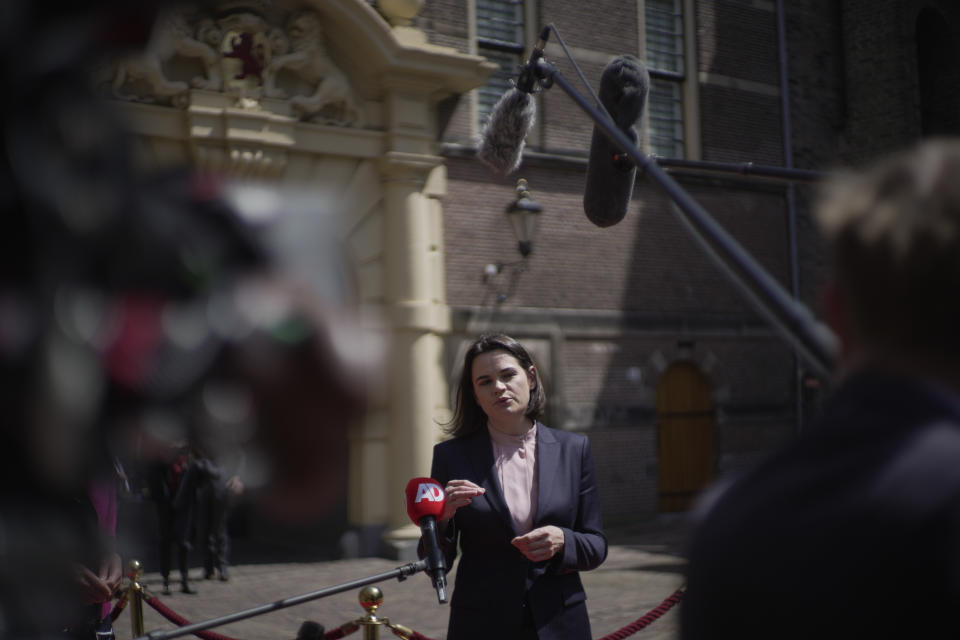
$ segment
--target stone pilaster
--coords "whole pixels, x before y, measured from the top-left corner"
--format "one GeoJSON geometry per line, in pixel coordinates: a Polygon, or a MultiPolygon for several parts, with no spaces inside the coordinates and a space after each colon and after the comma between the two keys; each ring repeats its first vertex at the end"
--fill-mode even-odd
{"type": "Polygon", "coordinates": [[[384,536],[387,554],[400,559],[412,559],[420,531],[408,520],[401,496],[409,478],[428,475],[442,407],[446,406],[447,385],[442,367],[442,335],[449,330],[449,312],[444,299],[442,272],[442,234],[438,203],[429,195],[432,183],[443,182],[442,158],[430,155],[388,151],[380,162],[383,183],[385,306],[390,328],[389,385],[388,398],[391,422],[388,438],[388,474],[390,491],[396,491],[396,500],[389,501],[388,529],[384,536]]]}

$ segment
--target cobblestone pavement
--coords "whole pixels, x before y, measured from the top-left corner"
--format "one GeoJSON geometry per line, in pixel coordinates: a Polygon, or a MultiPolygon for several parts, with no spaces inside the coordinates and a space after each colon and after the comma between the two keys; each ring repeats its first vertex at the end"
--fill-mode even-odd
{"type": "MultiPolygon", "coordinates": [[[[661,603],[683,583],[682,532],[677,520],[662,521],[608,531],[611,546],[607,560],[600,568],[582,574],[594,638],[599,638],[625,627],[661,603]]],[[[146,587],[170,608],[193,623],[385,573],[405,563],[379,558],[363,558],[309,563],[247,564],[231,567],[230,581],[203,580],[199,568],[190,572],[198,595],[181,594],[173,583],[171,596],[160,595],[161,581],[158,573],[144,575],[146,587]]],[[[344,592],[212,629],[216,632],[240,640],[293,640],[302,621],[317,621],[329,630],[365,615],[358,601],[359,587],[344,592]]],[[[392,579],[377,583],[383,594],[383,603],[377,614],[435,640],[444,640],[449,605],[440,605],[427,575],[417,574],[403,581],[392,579]]],[[[675,640],[678,636],[677,606],[632,637],[642,640],[675,640]]],[[[175,628],[151,607],[144,606],[146,632],[175,628]]],[[[114,624],[118,640],[131,639],[129,607],[114,624]]],[[[383,639],[396,637],[388,630],[383,630],[383,639]]],[[[347,637],[363,638],[360,632],[347,637]]],[[[455,571],[449,582],[455,585],[455,571]]]]}

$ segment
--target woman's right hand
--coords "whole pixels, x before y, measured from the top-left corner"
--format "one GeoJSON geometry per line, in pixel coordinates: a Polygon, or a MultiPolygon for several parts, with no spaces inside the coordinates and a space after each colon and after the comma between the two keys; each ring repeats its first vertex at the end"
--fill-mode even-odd
{"type": "Polygon", "coordinates": [[[472,502],[472,498],[481,495],[485,494],[485,489],[474,483],[468,480],[459,479],[457,480],[450,480],[446,485],[445,489],[446,499],[443,512],[439,520],[443,523],[448,522],[459,508],[468,505],[472,502]]]}

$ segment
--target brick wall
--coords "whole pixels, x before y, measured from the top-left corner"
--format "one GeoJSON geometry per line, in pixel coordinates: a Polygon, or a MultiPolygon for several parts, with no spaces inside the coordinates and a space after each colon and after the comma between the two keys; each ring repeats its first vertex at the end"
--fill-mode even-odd
{"type": "Polygon", "coordinates": [[[848,114],[845,131],[850,147],[849,160],[864,161],[886,152],[907,146],[919,137],[918,98],[915,81],[916,75],[915,50],[912,34],[912,22],[904,25],[900,20],[907,17],[904,8],[907,3],[884,3],[880,5],[859,0],[844,3],[841,19],[846,63],[845,79],[848,114]]]}
{"type": "Polygon", "coordinates": [[[776,33],[776,16],[773,10],[773,3],[756,3],[739,0],[720,0],[713,2],[697,2],[697,15],[698,66],[700,71],[777,86],[779,77],[776,33]]]}
{"type": "MultiPolygon", "coordinates": [[[[448,160],[449,194],[444,200],[448,304],[468,306],[477,305],[503,288],[510,287],[510,305],[526,307],[625,310],[649,316],[668,317],[692,313],[720,318],[740,317],[748,311],[738,290],[704,253],[675,218],[658,186],[640,176],[626,218],[614,227],[602,229],[591,224],[581,210],[585,169],[559,170],[534,166],[522,168],[517,175],[527,179],[533,198],[544,207],[534,248],[521,273],[510,270],[484,282],[484,264],[519,260],[504,212],[515,196],[511,180],[490,181],[485,168],[471,158],[448,160]]],[[[788,281],[787,241],[782,192],[778,189],[768,190],[725,188],[687,182],[688,190],[767,270],[784,283],[788,281]]]]}
{"type": "MultiPolygon", "coordinates": [[[[618,54],[638,54],[638,43],[636,3],[605,0],[598,2],[584,2],[577,0],[545,0],[537,4],[541,24],[554,24],[566,44],[573,52],[574,60],[595,90],[599,87],[599,79],[605,65],[618,54]]],[[[593,122],[558,86],[543,93],[540,105],[539,147],[550,150],[571,150],[585,155],[593,128],[593,122]]],[[[579,89],[584,92],[574,67],[557,47],[550,59],[560,73],[579,89]]]]}

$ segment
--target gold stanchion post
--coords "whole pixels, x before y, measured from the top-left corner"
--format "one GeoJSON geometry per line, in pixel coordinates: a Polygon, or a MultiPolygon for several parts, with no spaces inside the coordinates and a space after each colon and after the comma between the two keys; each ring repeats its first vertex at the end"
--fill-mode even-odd
{"type": "Polygon", "coordinates": [[[377,586],[367,586],[360,591],[358,596],[360,604],[366,610],[367,615],[357,620],[357,623],[363,628],[363,640],[378,640],[380,627],[384,625],[389,624],[389,620],[385,618],[378,618],[375,613],[383,601],[383,593],[377,586]]]}
{"type": "Polygon", "coordinates": [[[143,602],[144,597],[142,584],[140,583],[143,573],[143,569],[141,563],[135,559],[131,559],[127,566],[127,576],[130,581],[128,588],[128,603],[131,609],[131,628],[133,637],[139,637],[145,634],[143,602]]]}

